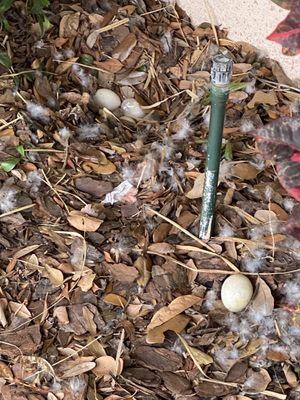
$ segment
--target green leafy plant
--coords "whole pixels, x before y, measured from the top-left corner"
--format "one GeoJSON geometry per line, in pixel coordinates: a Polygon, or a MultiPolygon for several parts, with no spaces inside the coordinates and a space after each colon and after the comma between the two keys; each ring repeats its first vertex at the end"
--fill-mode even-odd
{"type": "MultiPolygon", "coordinates": [[[[48,18],[46,17],[44,9],[50,5],[50,0],[30,0],[27,3],[28,9],[32,16],[39,22],[42,33],[46,31],[51,28],[51,24],[48,18]]],[[[0,0],[0,21],[7,29],[9,25],[8,22],[4,15],[12,6],[15,0],[0,0]]]]}
{"type": "Polygon", "coordinates": [[[49,20],[46,16],[44,10],[44,8],[48,7],[50,5],[50,1],[48,0],[31,0],[29,3],[29,8],[31,13],[36,19],[39,22],[42,32],[43,33],[49,29],[50,29],[52,25],[51,24],[49,20]]]}
{"type": "Polygon", "coordinates": [[[4,52],[0,51],[0,64],[9,69],[12,66],[12,62],[10,58],[6,52],[4,52]]]}
{"type": "Polygon", "coordinates": [[[24,158],[25,156],[25,150],[23,146],[21,145],[20,145],[16,147],[16,149],[20,156],[18,157],[11,157],[4,161],[0,163],[0,168],[6,172],[9,172],[13,170],[24,158]]]}

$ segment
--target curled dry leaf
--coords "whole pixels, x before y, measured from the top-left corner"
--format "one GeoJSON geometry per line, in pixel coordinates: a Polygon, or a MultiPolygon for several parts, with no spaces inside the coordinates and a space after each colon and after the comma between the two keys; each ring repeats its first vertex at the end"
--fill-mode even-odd
{"type": "Polygon", "coordinates": [[[131,33],[129,33],[119,45],[114,49],[112,54],[113,58],[120,60],[122,62],[126,60],[129,56],[136,45],[137,44],[137,40],[135,34],[131,33]]]}
{"type": "Polygon", "coordinates": [[[104,301],[104,302],[120,307],[124,308],[126,306],[127,302],[125,298],[119,295],[112,293],[108,293],[110,294],[106,294],[103,299],[104,301]]]}
{"type": "Polygon", "coordinates": [[[113,357],[109,356],[101,356],[94,361],[96,361],[96,365],[94,369],[93,368],[93,372],[97,377],[101,378],[105,376],[112,376],[110,375],[116,376],[120,375],[123,369],[123,360],[121,359],[120,358],[117,362],[113,357]]]}
{"type": "Polygon", "coordinates": [[[0,361],[0,377],[6,379],[10,380],[13,379],[13,374],[11,370],[4,362],[0,361]]]}
{"type": "Polygon", "coordinates": [[[168,243],[154,243],[150,245],[149,244],[148,250],[162,254],[167,254],[174,253],[175,251],[175,247],[168,243]]]}
{"type": "Polygon", "coordinates": [[[205,353],[200,350],[189,345],[188,344],[185,339],[179,335],[178,335],[185,349],[188,353],[192,359],[195,364],[195,365],[200,371],[203,375],[205,375],[202,369],[203,364],[204,365],[208,365],[212,363],[213,363],[213,358],[209,355],[205,353]]]}
{"type": "Polygon", "coordinates": [[[255,393],[262,392],[267,389],[268,386],[271,381],[271,378],[268,372],[264,369],[260,369],[258,372],[251,370],[249,375],[246,381],[243,386],[244,391],[246,392],[250,392],[255,393]]]}
{"type": "Polygon", "coordinates": [[[54,309],[54,313],[53,314],[58,320],[60,324],[64,325],[68,325],[70,321],[69,320],[67,310],[68,309],[64,306],[59,306],[54,309]]]}
{"type": "Polygon", "coordinates": [[[272,295],[271,291],[269,287],[264,280],[259,277],[258,277],[256,282],[256,286],[254,295],[249,307],[257,313],[263,316],[267,316],[272,314],[274,307],[274,299],[272,295]]]}
{"type": "Polygon", "coordinates": [[[278,102],[277,96],[276,95],[274,91],[265,92],[261,91],[256,91],[252,99],[248,104],[248,108],[252,109],[253,108],[258,104],[276,105],[278,102]]]}
{"type": "Polygon", "coordinates": [[[97,275],[91,272],[93,271],[90,270],[81,277],[78,283],[78,285],[81,289],[83,292],[87,292],[93,287],[93,283],[96,276],[97,275]]]}
{"type": "Polygon", "coordinates": [[[136,348],[134,354],[136,359],[138,363],[152,370],[165,371],[176,371],[181,369],[183,364],[182,361],[182,357],[173,351],[165,348],[156,348],[149,346],[140,346],[136,348]]]}
{"type": "Polygon", "coordinates": [[[67,14],[62,17],[60,22],[59,31],[59,35],[60,37],[69,38],[76,36],[78,30],[79,24],[80,14],[81,13],[77,12],[75,13],[67,14]]]}
{"type": "Polygon", "coordinates": [[[114,280],[127,284],[134,282],[137,278],[139,274],[136,268],[134,267],[130,267],[124,264],[120,263],[119,264],[115,264],[109,265],[107,266],[114,280]]]}
{"type": "Polygon", "coordinates": [[[250,180],[255,179],[260,172],[260,170],[258,169],[253,165],[249,163],[237,163],[239,164],[235,164],[232,168],[232,175],[241,179],[246,180],[250,180]]]}
{"type": "Polygon", "coordinates": [[[85,232],[94,232],[98,230],[103,221],[97,218],[86,215],[78,211],[71,211],[68,216],[67,219],[70,225],[79,230],[85,232]]]}
{"type": "Polygon", "coordinates": [[[196,178],[196,179],[194,182],[193,188],[188,192],[186,193],[186,197],[188,197],[190,199],[196,199],[202,197],[203,191],[205,174],[204,173],[200,173],[196,178]]]}
{"type": "Polygon", "coordinates": [[[12,313],[17,316],[21,318],[27,319],[31,318],[31,314],[30,312],[24,304],[22,304],[15,302],[9,302],[9,308],[10,308],[12,313]]]}
{"type": "Polygon", "coordinates": [[[164,333],[167,331],[172,331],[178,334],[182,332],[187,325],[189,323],[190,319],[189,317],[183,314],[179,314],[157,327],[151,330],[147,333],[147,337],[146,339],[149,344],[159,343],[163,343],[165,339],[164,333]]]}
{"type": "Polygon", "coordinates": [[[80,375],[95,368],[96,364],[93,360],[94,360],[94,356],[89,356],[87,357],[77,357],[76,359],[72,360],[68,360],[60,364],[57,373],[62,379],[65,379],[80,375]]]}
{"type": "Polygon", "coordinates": [[[98,164],[90,162],[84,162],[82,165],[83,170],[87,172],[91,172],[92,171],[98,174],[105,175],[109,175],[115,172],[116,171],[116,167],[113,163],[108,160],[107,161],[105,164],[98,164]]]}
{"type": "Polygon", "coordinates": [[[54,286],[58,287],[62,285],[64,281],[64,277],[62,272],[59,270],[54,268],[47,265],[45,265],[45,271],[43,271],[43,276],[47,277],[53,286],[54,286]]]}
{"type": "Polygon", "coordinates": [[[61,75],[68,71],[70,69],[71,69],[75,62],[76,63],[78,61],[78,57],[74,57],[60,63],[59,64],[56,69],[55,72],[56,74],[61,75]]]}
{"type": "Polygon", "coordinates": [[[148,283],[151,277],[152,262],[150,257],[148,256],[141,256],[137,258],[137,259],[134,263],[134,267],[138,270],[140,275],[137,281],[137,282],[140,286],[145,287],[148,283]]]}
{"type": "Polygon", "coordinates": [[[274,212],[270,210],[257,210],[254,215],[254,219],[255,218],[262,222],[267,223],[271,221],[275,221],[277,220],[277,216],[276,216],[275,212],[274,212]]]}
{"type": "MultiPolygon", "coordinates": [[[[164,325],[164,324],[195,304],[199,303],[203,300],[200,297],[192,295],[184,295],[186,296],[181,296],[172,301],[168,306],[162,308],[155,313],[149,324],[147,328],[147,337],[146,339],[148,343],[153,343],[153,339],[162,339],[163,332],[169,329],[168,325],[164,325]]],[[[181,320],[182,327],[186,321],[181,320]]]]}
{"type": "Polygon", "coordinates": [[[2,327],[6,327],[8,323],[6,317],[5,313],[6,305],[7,304],[5,300],[6,299],[0,299],[0,322],[2,326],[2,327]]]}

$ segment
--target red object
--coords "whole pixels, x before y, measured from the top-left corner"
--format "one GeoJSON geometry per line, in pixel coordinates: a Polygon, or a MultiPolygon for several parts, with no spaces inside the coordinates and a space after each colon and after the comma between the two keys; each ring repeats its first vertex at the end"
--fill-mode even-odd
{"type": "Polygon", "coordinates": [[[300,0],[293,0],[286,3],[285,6],[291,10],[287,16],[266,39],[274,41],[282,45],[283,49],[283,53],[289,55],[295,55],[300,53],[300,0]]]}
{"type": "Polygon", "coordinates": [[[278,177],[282,185],[287,191],[292,196],[298,201],[300,201],[300,120],[299,116],[294,118],[282,118],[272,122],[264,127],[255,131],[254,134],[258,142],[258,147],[261,152],[267,159],[271,159],[275,163],[278,174],[278,177]]]}

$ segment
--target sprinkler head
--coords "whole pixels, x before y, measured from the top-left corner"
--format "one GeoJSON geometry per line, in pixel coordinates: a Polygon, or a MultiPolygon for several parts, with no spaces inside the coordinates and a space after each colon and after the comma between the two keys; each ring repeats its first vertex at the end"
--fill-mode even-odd
{"type": "Polygon", "coordinates": [[[228,85],[231,79],[233,65],[233,61],[227,56],[221,53],[218,53],[213,59],[213,63],[211,71],[211,81],[213,85],[220,86],[228,85]]]}

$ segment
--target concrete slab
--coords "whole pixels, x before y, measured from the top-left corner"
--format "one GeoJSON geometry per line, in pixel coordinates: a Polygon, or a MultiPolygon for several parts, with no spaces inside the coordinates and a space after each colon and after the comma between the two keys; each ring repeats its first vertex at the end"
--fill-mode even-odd
{"type": "MultiPolygon", "coordinates": [[[[235,41],[242,41],[250,43],[260,50],[269,57],[278,61],[285,71],[289,78],[293,80],[295,84],[300,85],[300,55],[290,57],[282,54],[280,45],[265,39],[288,14],[288,10],[283,9],[269,0],[211,0],[208,4],[218,25],[229,30],[229,38],[235,41]]],[[[205,0],[178,0],[178,4],[185,10],[190,17],[194,25],[196,26],[203,22],[210,22],[205,0]]]]}

